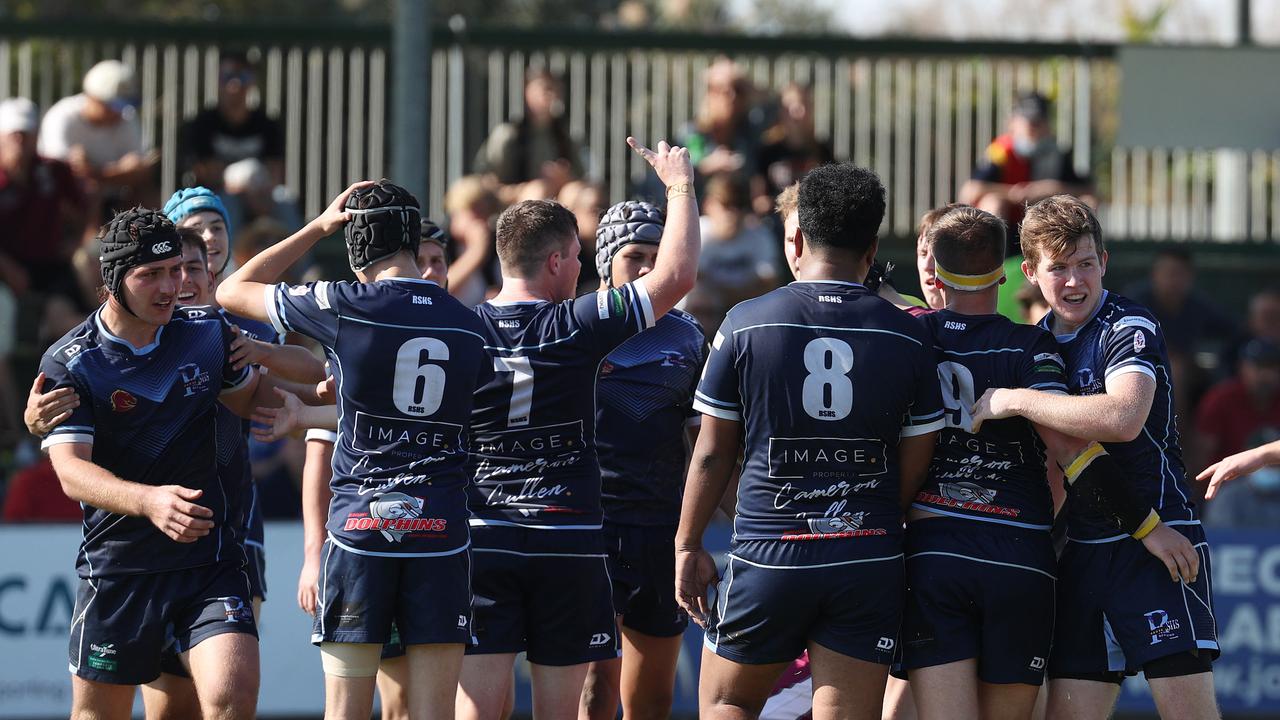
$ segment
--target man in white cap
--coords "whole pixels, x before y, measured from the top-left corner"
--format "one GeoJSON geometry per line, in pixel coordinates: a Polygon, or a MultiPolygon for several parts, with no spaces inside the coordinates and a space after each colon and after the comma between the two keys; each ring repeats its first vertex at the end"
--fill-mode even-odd
{"type": "Polygon", "coordinates": [[[80,178],[107,187],[136,187],[149,183],[151,170],[158,159],[156,155],[144,152],[139,121],[136,112],[128,103],[134,89],[134,74],[131,68],[117,60],[104,60],[93,66],[85,75],[81,93],[64,98],[48,109],[42,122],[38,147],[41,154],[68,162],[80,178]]]}

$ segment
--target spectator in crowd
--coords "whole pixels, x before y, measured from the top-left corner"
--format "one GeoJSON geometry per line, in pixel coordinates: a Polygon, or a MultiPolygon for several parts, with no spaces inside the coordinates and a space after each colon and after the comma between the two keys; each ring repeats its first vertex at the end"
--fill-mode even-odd
{"type": "Polygon", "coordinates": [[[959,196],[960,202],[977,207],[1004,219],[1009,227],[1016,227],[1026,207],[1046,197],[1063,193],[1075,195],[1096,206],[1091,180],[1074,172],[1071,149],[1060,147],[1050,127],[1048,100],[1037,92],[1019,94],[1008,123],[1008,131],[994,139],[987,149],[986,160],[962,187],[959,196]]]}
{"type": "Polygon", "coordinates": [[[222,186],[224,169],[232,163],[251,158],[263,162],[270,171],[272,185],[281,185],[283,180],[284,136],[280,123],[271,118],[260,108],[249,108],[249,98],[256,85],[256,77],[252,66],[245,54],[224,52],[220,58],[217,106],[201,111],[182,128],[182,141],[185,164],[193,176],[188,185],[203,185],[218,191],[222,186]]]}
{"type": "Polygon", "coordinates": [[[754,174],[759,166],[760,134],[759,109],[754,104],[754,87],[733,61],[727,58],[719,58],[708,68],[705,75],[706,89],[696,121],[682,132],[678,143],[688,148],[700,182],[722,173],[754,174]]]}
{"type": "Polygon", "coordinates": [[[85,225],[85,197],[70,168],[65,162],[41,156],[37,151],[37,108],[29,99],[12,98],[0,102],[0,282],[21,297],[30,291],[43,294],[58,293],[79,301],[80,294],[71,272],[71,258],[85,225]]]}
{"type": "Polygon", "coordinates": [[[1126,295],[1151,309],[1160,323],[1169,351],[1190,355],[1203,348],[1205,341],[1218,340],[1224,347],[1237,338],[1236,323],[1214,305],[1210,299],[1195,288],[1195,270],[1190,252],[1182,247],[1163,248],[1156,253],[1148,280],[1129,289],[1126,295]]]}
{"type": "MultiPolygon", "coordinates": [[[[116,60],[105,60],[93,66],[85,75],[81,93],[64,98],[48,109],[40,126],[38,150],[42,156],[67,162],[97,200],[92,207],[98,216],[105,212],[102,202],[120,205],[154,199],[147,194],[154,192],[153,172],[158,161],[158,155],[143,148],[139,119],[130,101],[134,93],[134,73],[130,67],[116,60]]],[[[90,220],[96,226],[99,216],[90,220]]]]}
{"type": "Polygon", "coordinates": [[[1252,297],[1249,303],[1247,318],[1247,329],[1250,337],[1266,339],[1280,346],[1280,287],[1271,287],[1263,290],[1252,297]]]}
{"type": "Polygon", "coordinates": [[[776,123],[764,132],[759,152],[757,173],[764,181],[760,183],[762,192],[756,194],[753,204],[756,213],[763,216],[769,213],[776,197],[784,189],[796,182],[816,166],[834,161],[834,154],[829,143],[816,138],[812,92],[808,86],[792,83],[784,88],[779,97],[779,111],[776,123]]]}
{"type": "Polygon", "coordinates": [[[547,70],[534,70],[527,76],[524,92],[525,107],[521,119],[495,126],[480,149],[475,160],[476,172],[493,176],[498,184],[498,195],[506,205],[524,199],[554,198],[566,183],[582,176],[581,150],[570,134],[567,121],[564,116],[563,89],[558,78],[547,70]]]}
{"type": "Polygon", "coordinates": [[[582,264],[579,276],[578,293],[593,292],[599,288],[600,282],[596,269],[596,231],[605,208],[605,197],[603,189],[596,183],[581,180],[568,183],[561,191],[557,200],[574,214],[577,224],[581,249],[579,258],[582,264]]]}
{"type": "Polygon", "coordinates": [[[260,219],[268,219],[284,227],[291,233],[302,227],[301,211],[293,194],[285,185],[278,184],[267,164],[256,158],[248,158],[229,164],[223,174],[223,190],[221,194],[228,211],[228,222],[234,227],[246,227],[260,219]]]}
{"type": "MultiPolygon", "coordinates": [[[[1242,351],[1237,375],[1219,383],[1207,391],[1196,412],[1196,437],[1200,443],[1196,466],[1202,467],[1251,447],[1250,441],[1265,432],[1280,434],[1280,346],[1266,339],[1256,338],[1246,343],[1242,351]]],[[[1210,508],[1208,512],[1211,516],[1217,510],[1210,508]]]]}
{"type": "MultiPolygon", "coordinates": [[[[1210,527],[1274,530],[1280,517],[1280,465],[1257,463],[1261,466],[1242,476],[1238,480],[1224,484],[1217,488],[1212,500],[1205,505],[1204,525],[1210,527]]],[[[1245,449],[1252,450],[1280,439],[1280,432],[1269,426],[1261,429],[1251,437],[1245,449]]],[[[1202,473],[1201,480],[1207,479],[1202,473]]]]}
{"type": "Polygon", "coordinates": [[[487,299],[501,276],[496,264],[494,221],[501,206],[498,199],[482,177],[473,175],[460,178],[445,192],[444,205],[448,220],[448,233],[458,254],[451,258],[448,274],[448,286],[451,294],[465,305],[474,306],[487,299]]]}
{"type": "Polygon", "coordinates": [[[778,242],[773,233],[752,215],[747,181],[741,175],[721,173],[708,179],[700,226],[702,250],[698,265],[698,278],[694,290],[688,295],[682,308],[693,315],[702,325],[707,337],[713,337],[726,312],[738,302],[760,295],[777,286],[780,257],[778,242]]]}
{"type": "Polygon", "coordinates": [[[29,522],[83,522],[83,511],[80,504],[65,495],[48,456],[42,453],[34,463],[18,471],[11,477],[4,497],[3,512],[0,516],[4,523],[29,522]]]}
{"type": "Polygon", "coordinates": [[[1017,291],[1016,296],[1021,312],[1021,322],[1025,324],[1036,324],[1051,310],[1038,285],[1027,283],[1017,291]]]}

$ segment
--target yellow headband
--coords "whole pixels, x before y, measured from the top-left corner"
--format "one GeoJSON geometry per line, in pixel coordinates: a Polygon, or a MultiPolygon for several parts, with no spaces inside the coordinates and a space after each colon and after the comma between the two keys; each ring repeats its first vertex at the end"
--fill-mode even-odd
{"type": "Polygon", "coordinates": [[[1001,267],[983,275],[965,275],[950,272],[943,268],[937,261],[935,256],[935,272],[939,280],[946,285],[954,289],[964,291],[979,291],[997,284],[1005,277],[1005,270],[1001,267]]]}

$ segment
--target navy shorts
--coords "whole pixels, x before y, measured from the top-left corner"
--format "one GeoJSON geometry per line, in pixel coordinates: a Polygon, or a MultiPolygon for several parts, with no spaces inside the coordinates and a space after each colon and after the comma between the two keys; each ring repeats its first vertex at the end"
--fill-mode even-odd
{"type": "Polygon", "coordinates": [[[266,561],[264,548],[259,544],[246,541],[244,547],[247,562],[245,569],[249,581],[251,598],[260,598],[265,600],[267,587],[265,576],[266,561]]]}
{"type": "Polygon", "coordinates": [[[313,625],[312,642],[369,643],[383,644],[391,640],[393,623],[404,645],[454,643],[469,643],[471,623],[469,576],[471,564],[469,550],[441,556],[377,556],[360,554],[343,549],[330,539],[324,544],[318,591],[318,608],[313,625]]]}
{"type": "Polygon", "coordinates": [[[1053,638],[1056,564],[1050,533],[985,522],[946,518],[929,518],[909,523],[906,533],[907,600],[902,629],[902,666],[908,671],[976,658],[979,679],[990,684],[1042,684],[1053,638]]]}
{"type": "Polygon", "coordinates": [[[1182,652],[1207,653],[1215,660],[1219,653],[1216,623],[1212,610],[1211,558],[1204,534],[1200,525],[1173,526],[1193,543],[1200,558],[1199,573],[1195,583],[1172,582],[1164,564],[1147,552],[1141,542],[1128,538],[1105,543],[1069,542],[1060,560],[1056,627],[1049,671],[1050,677],[1067,677],[1106,672],[1138,673],[1150,661],[1182,652]]]}
{"type": "Polygon", "coordinates": [[[674,586],[675,526],[641,526],[606,524],[604,528],[615,611],[622,619],[623,626],[649,636],[663,638],[683,635],[688,623],[688,617],[676,602],[674,586]]]}
{"type": "Polygon", "coordinates": [[[526,653],[530,663],[551,666],[567,666],[618,657],[619,649],[611,586],[602,534],[598,531],[561,531],[500,527],[471,528],[476,562],[473,583],[476,645],[468,650],[468,654],[526,653]]]}
{"type": "Polygon", "coordinates": [[[901,621],[904,590],[904,570],[902,554],[803,566],[772,564],[768,546],[775,541],[751,541],[737,544],[728,557],[726,570],[717,587],[705,639],[706,647],[720,656],[740,664],[768,664],[794,661],[812,641],[842,655],[887,666],[892,663],[901,621]]]}
{"type": "Polygon", "coordinates": [[[173,643],[177,652],[184,652],[210,637],[225,633],[241,633],[258,636],[246,579],[240,562],[224,562],[213,565],[177,571],[81,580],[70,635],[69,652],[70,670],[79,677],[96,682],[126,685],[149,684],[161,674],[162,652],[173,643]]]}

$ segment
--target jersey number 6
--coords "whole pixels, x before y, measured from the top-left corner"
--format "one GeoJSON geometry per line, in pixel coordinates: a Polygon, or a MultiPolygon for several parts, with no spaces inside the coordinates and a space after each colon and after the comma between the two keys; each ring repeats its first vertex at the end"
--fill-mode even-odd
{"type": "Polygon", "coordinates": [[[442,340],[428,337],[418,337],[405,342],[397,353],[393,386],[393,401],[398,410],[407,415],[426,416],[434,414],[439,408],[442,402],[446,375],[444,369],[438,364],[423,361],[423,352],[427,361],[445,361],[449,359],[449,348],[442,340]]]}

